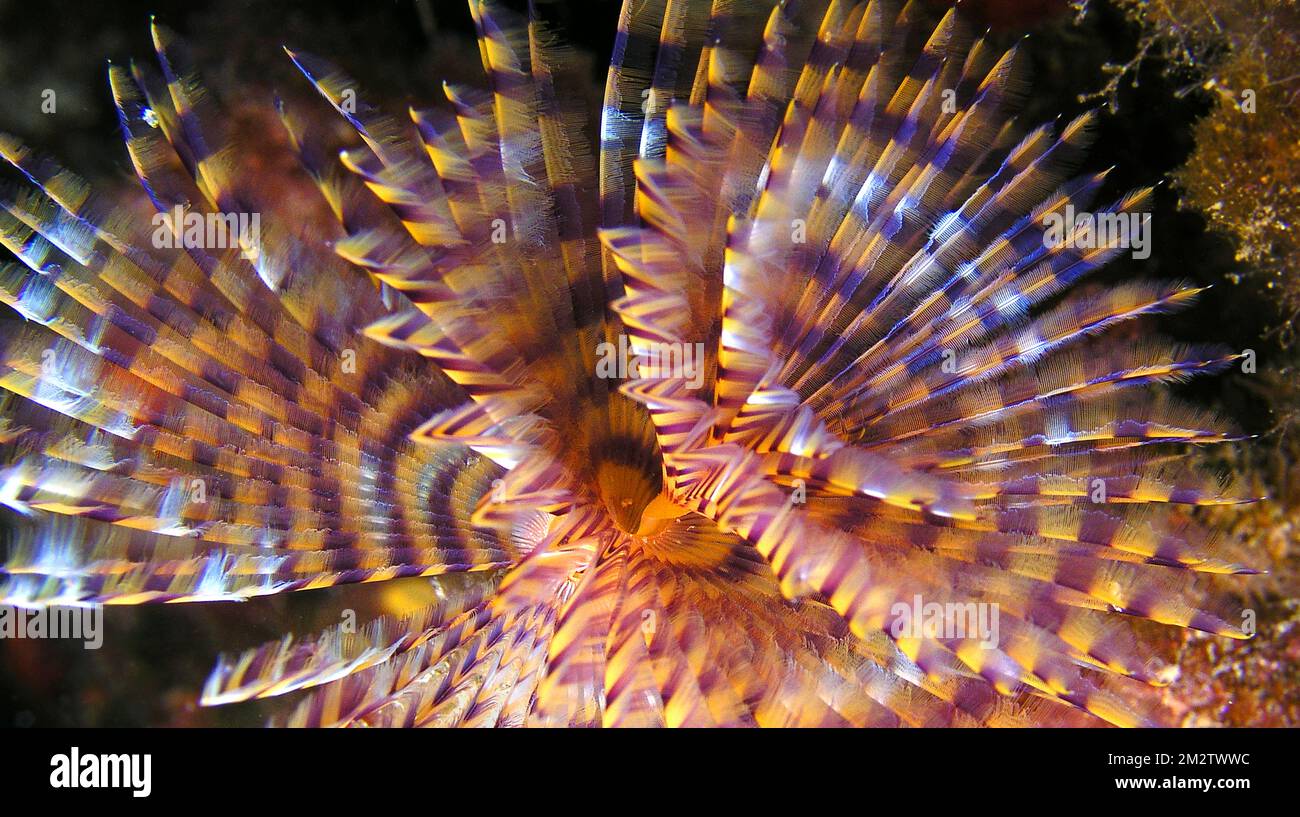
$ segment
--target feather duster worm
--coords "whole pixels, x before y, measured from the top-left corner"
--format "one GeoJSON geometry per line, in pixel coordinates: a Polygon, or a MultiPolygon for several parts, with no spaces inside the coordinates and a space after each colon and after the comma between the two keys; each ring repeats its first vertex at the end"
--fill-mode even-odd
{"type": "MultiPolygon", "coordinates": [[[[0,600],[23,606],[233,600],[348,583],[427,575],[442,587],[437,605],[348,634],[338,628],[221,658],[201,695],[207,705],[301,692],[284,722],[296,725],[913,725],[1148,724],[1160,716],[1135,689],[1168,683],[1172,669],[1148,659],[1125,616],[1243,638],[1196,574],[1250,572],[1215,557],[1220,539],[1177,507],[1248,501],[1223,481],[1195,472],[1177,447],[1237,439],[1223,424],[1151,387],[1227,367],[1234,355],[1212,348],[1109,340],[1111,326],[1186,305],[1198,290],[1176,282],[1139,282],[1080,296],[1073,285],[1122,251],[1119,241],[1043,240],[1049,221],[1089,207],[1106,174],[1075,175],[1094,117],[1018,134],[1013,117],[1024,91],[1015,58],[967,36],[951,11],[932,31],[886,2],[749,3],[628,0],[620,19],[594,154],[566,89],[574,74],[543,24],[470,0],[488,90],[445,85],[448,105],[394,119],[366,103],[350,78],[317,58],[290,50],[289,57],[360,139],[342,151],[319,111],[278,105],[289,142],[338,224],[319,229],[245,164],[175,35],[154,25],[159,68],[110,66],[110,81],[130,157],[147,197],[106,202],[70,173],[5,136],[0,153],[36,186],[5,193],[0,238],[21,261],[0,272],[0,297],[29,321],[3,338],[0,500],[22,515],[0,583],[0,600]]],[[[1101,212],[1140,214],[1150,191],[1134,192],[1101,212]]]]}

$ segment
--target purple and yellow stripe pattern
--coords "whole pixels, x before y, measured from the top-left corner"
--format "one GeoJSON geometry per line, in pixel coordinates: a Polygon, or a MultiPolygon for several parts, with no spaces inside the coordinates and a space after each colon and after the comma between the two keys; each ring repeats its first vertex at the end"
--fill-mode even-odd
{"type": "MultiPolygon", "coordinates": [[[[408,577],[429,577],[437,603],[361,627],[281,639],[219,661],[199,699],[205,706],[296,694],[280,722],[292,726],[941,726],[1161,723],[1164,713],[1141,688],[1167,685],[1174,669],[1149,660],[1131,618],[1245,638],[1200,574],[1251,574],[1227,557],[1229,539],[1183,511],[1256,500],[1226,477],[1197,471],[1185,449],[1244,438],[1224,421],[1175,400],[1163,386],[1233,365],[1236,354],[1132,330],[1191,303],[1202,290],[1171,280],[1090,289],[1086,278],[1125,250],[1117,234],[1092,242],[1077,222],[1049,241],[1048,221],[1090,208],[1108,174],[1080,170],[1096,117],[1020,131],[1016,117],[1026,93],[1019,57],[970,34],[956,9],[929,23],[923,8],[880,0],[625,0],[594,139],[572,101],[582,73],[534,4],[525,17],[469,0],[484,83],[446,86],[427,106],[386,113],[345,72],[314,55],[286,49],[321,103],[275,101],[279,147],[300,169],[274,181],[242,153],[222,99],[203,85],[177,34],[152,25],[159,67],[110,65],[109,81],[138,190],[110,198],[10,136],[0,136],[0,155],[24,181],[0,188],[0,242],[17,260],[0,267],[0,299],[22,319],[0,325],[0,498],[14,533],[0,577],[0,602],[25,606],[218,601],[408,577]],[[257,213],[261,230],[230,245],[159,245],[154,216],[178,212],[200,219],[257,213]],[[959,627],[974,608],[998,611],[993,637],[959,627]],[[904,627],[913,601],[938,610],[934,628],[904,627]]],[[[1140,189],[1095,213],[1113,221],[1143,217],[1152,191],[1140,189]]]]}

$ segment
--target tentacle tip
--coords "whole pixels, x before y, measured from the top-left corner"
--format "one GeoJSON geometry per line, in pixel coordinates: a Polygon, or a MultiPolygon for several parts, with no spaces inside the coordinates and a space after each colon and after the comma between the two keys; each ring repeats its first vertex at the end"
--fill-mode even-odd
{"type": "Polygon", "coordinates": [[[1144,680],[1150,686],[1157,688],[1165,688],[1170,686],[1179,679],[1181,672],[1178,664],[1163,664],[1148,671],[1144,680]]]}

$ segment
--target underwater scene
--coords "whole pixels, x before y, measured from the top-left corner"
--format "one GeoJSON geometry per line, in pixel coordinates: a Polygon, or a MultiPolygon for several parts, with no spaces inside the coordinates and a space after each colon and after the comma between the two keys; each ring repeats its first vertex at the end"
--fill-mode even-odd
{"type": "Polygon", "coordinates": [[[7,727],[989,727],[1291,727],[1300,724],[1300,379],[1300,4],[1293,0],[456,0],[0,3],[0,725],[7,727]]]}

